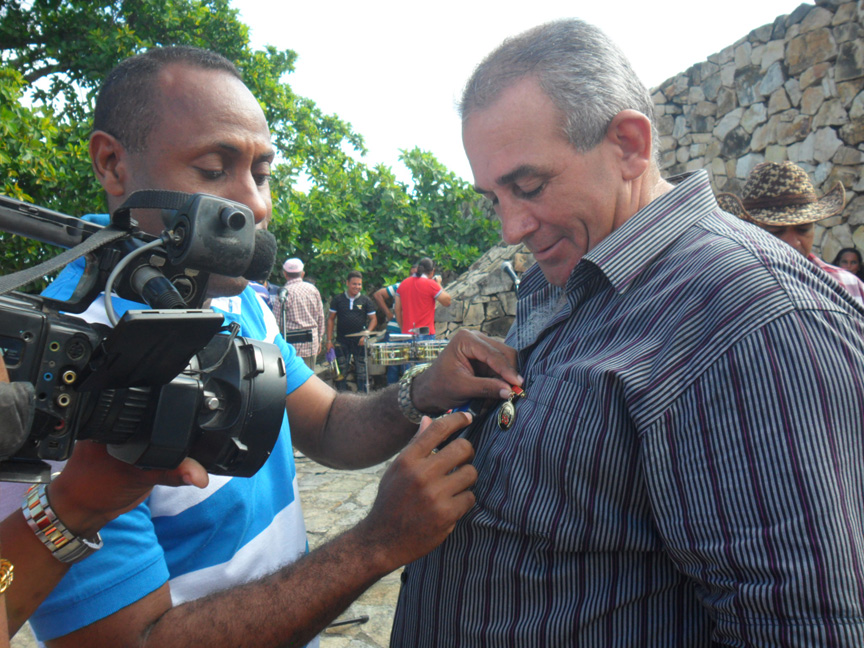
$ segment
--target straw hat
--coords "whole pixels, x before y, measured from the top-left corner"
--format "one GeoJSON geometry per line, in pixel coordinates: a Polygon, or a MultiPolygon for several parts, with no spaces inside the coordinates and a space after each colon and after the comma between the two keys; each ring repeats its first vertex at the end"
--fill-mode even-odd
{"type": "Polygon", "coordinates": [[[845,189],[839,181],[822,199],[817,199],[814,188],[806,172],[791,162],[776,163],[766,162],[754,167],[747,179],[743,192],[743,200],[730,193],[717,194],[717,202],[723,210],[743,219],[770,226],[781,226],[805,224],[821,220],[840,213],[845,205],[845,189]]]}

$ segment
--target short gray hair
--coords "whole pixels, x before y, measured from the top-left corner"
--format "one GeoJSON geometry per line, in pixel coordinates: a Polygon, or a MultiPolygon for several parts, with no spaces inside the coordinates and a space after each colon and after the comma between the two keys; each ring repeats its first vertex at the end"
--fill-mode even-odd
{"type": "Polygon", "coordinates": [[[596,27],[578,19],[565,19],[544,24],[507,39],[478,65],[465,87],[460,105],[460,113],[463,120],[476,110],[486,108],[496,101],[502,92],[523,78],[533,77],[562,113],[564,135],[579,152],[590,151],[602,141],[614,116],[626,109],[638,110],[651,121],[655,160],[659,138],[654,121],[654,106],[647,89],[637,76],[620,48],[596,27]]]}

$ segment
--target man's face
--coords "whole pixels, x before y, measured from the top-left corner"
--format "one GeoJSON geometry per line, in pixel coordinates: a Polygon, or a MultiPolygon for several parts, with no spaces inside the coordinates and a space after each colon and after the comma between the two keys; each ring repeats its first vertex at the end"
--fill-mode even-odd
{"type": "Polygon", "coordinates": [[[548,281],[562,287],[581,258],[633,214],[625,208],[624,186],[616,167],[615,151],[608,138],[586,153],[579,153],[563,135],[561,113],[533,78],[525,78],[507,89],[492,105],[469,114],[463,123],[463,143],[474,174],[476,190],[490,199],[501,223],[503,238],[509,245],[524,243],[533,254],[548,281]]]}
{"type": "Polygon", "coordinates": [[[354,277],[348,280],[346,284],[347,288],[347,292],[349,296],[353,298],[360,294],[362,287],[362,279],[354,277]]]}
{"type": "Polygon", "coordinates": [[[805,257],[809,256],[814,242],[814,223],[808,223],[806,224],[784,226],[777,226],[759,225],[764,229],[789,245],[805,257]]]}
{"type": "MultiPolygon", "coordinates": [[[[259,227],[265,227],[271,216],[272,208],[269,183],[270,166],[274,156],[269,130],[263,112],[255,99],[241,81],[223,71],[204,70],[182,64],[172,64],[161,71],[159,83],[162,95],[157,104],[161,117],[147,139],[146,150],[135,153],[125,152],[124,169],[127,175],[123,200],[134,191],[141,189],[156,189],[211,194],[244,204],[250,208],[259,227]]],[[[161,230],[161,221],[151,215],[149,219],[135,214],[142,228],[154,234],[161,230]]],[[[238,278],[221,287],[224,295],[239,292],[247,282],[238,278]]],[[[220,278],[211,276],[211,285],[220,284],[220,278]]]]}

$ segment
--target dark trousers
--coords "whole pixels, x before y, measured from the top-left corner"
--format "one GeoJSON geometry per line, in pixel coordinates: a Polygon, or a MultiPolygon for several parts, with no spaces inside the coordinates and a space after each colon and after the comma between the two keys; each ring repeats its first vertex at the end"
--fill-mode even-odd
{"type": "MultiPolygon", "coordinates": [[[[337,338],[336,343],[334,346],[337,357],[337,361],[343,372],[347,372],[350,361],[353,359],[355,371],[355,377],[358,391],[363,392],[367,392],[367,372],[364,346],[359,343],[360,338],[337,338]]],[[[337,391],[348,391],[347,380],[335,381],[335,387],[337,391]]]]}

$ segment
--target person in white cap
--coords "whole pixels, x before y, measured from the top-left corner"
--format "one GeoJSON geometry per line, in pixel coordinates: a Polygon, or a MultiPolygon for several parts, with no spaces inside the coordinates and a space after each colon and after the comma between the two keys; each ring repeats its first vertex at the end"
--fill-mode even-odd
{"type": "Polygon", "coordinates": [[[315,362],[325,330],[325,323],[322,300],[319,292],[314,285],[303,280],[305,275],[303,262],[298,258],[288,258],[283,265],[283,272],[286,282],[280,291],[272,308],[281,333],[290,343],[288,332],[311,331],[311,340],[292,343],[298,354],[310,368],[314,368],[315,362]]]}

